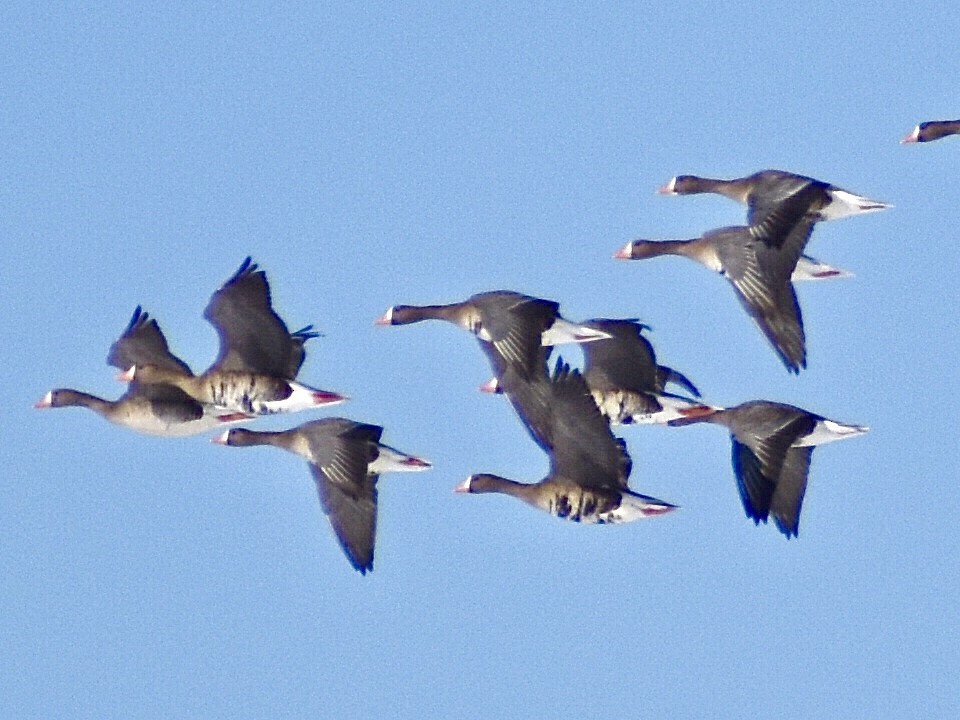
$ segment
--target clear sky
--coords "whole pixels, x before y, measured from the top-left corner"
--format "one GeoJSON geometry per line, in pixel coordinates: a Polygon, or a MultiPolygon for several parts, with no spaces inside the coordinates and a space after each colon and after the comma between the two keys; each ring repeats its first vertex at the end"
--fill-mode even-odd
{"type": "Polygon", "coordinates": [[[12,717],[580,718],[585,717],[956,717],[960,709],[958,606],[957,324],[960,139],[903,147],[897,141],[920,120],[959,117],[960,13],[951,6],[889,1],[860,10],[834,3],[661,3],[561,10],[551,4],[433,2],[247,5],[242,10],[114,3],[64,7],[6,4],[0,53],[0,230],[5,250],[0,291],[6,376],[0,543],[0,702],[12,717]],[[453,486],[481,470],[535,482],[548,466],[505,400],[476,392],[490,371],[473,337],[444,323],[380,329],[372,323],[390,304],[450,302],[500,287],[556,299],[567,318],[638,317],[650,325],[660,361],[686,373],[718,405],[765,397],[873,428],[867,436],[815,450],[798,540],[746,520],[735,488],[727,434],[718,427],[624,429],[634,461],[632,487],[683,506],[671,515],[620,527],[585,527],[559,521],[507,497],[454,495],[453,486]],[[334,410],[261,420],[256,427],[279,428],[331,413],[385,426],[384,441],[434,461],[433,471],[382,478],[376,568],[363,578],[345,560],[324,517],[304,461],[276,450],[212,447],[205,437],[171,440],[135,435],[78,408],[39,413],[31,405],[49,389],[65,385],[114,398],[123,391],[104,357],[138,303],[158,319],[175,352],[200,371],[216,354],[216,335],[201,315],[210,295],[249,254],[267,270],[277,309],[293,329],[314,322],[326,335],[312,342],[301,380],[353,397],[334,410]],[[810,369],[789,376],[721,278],[682,258],[617,263],[611,253],[634,237],[687,237],[744,220],[743,208],[720,197],[666,198],[654,191],[678,172],[734,178],[769,166],[808,174],[896,206],[885,212],[818,225],[807,252],[856,273],[853,279],[800,286],[810,369]]]}

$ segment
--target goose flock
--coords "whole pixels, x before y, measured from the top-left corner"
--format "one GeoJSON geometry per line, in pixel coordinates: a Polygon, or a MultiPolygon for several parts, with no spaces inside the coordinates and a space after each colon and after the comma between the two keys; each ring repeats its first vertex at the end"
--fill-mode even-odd
{"type": "MultiPolygon", "coordinates": [[[[293,412],[340,403],[348,399],[344,395],[307,386],[295,381],[305,358],[305,343],[318,335],[310,325],[292,333],[272,308],[269,286],[264,272],[248,257],[236,272],[211,298],[204,315],[217,331],[220,342],[219,354],[208,370],[196,376],[185,363],[171,353],[157,322],[138,306],[125,331],[110,349],[107,362],[122,371],[117,377],[130,383],[127,392],[114,402],[71,389],[53,389],[35,404],[37,408],[87,407],[113,423],[147,434],[171,437],[193,435],[269,414],[293,412]]],[[[424,470],[432,466],[427,460],[403,453],[380,442],[383,427],[340,418],[325,418],[282,432],[258,432],[241,428],[227,429],[213,441],[228,446],[274,445],[307,459],[324,510],[349,561],[362,574],[372,569],[377,511],[376,482],[382,472],[424,470]]]]}
{"type": "MultiPolygon", "coordinates": [[[[703,402],[699,388],[680,371],[659,364],[644,325],[635,319],[599,318],[576,323],[561,316],[558,302],[506,290],[478,293],[461,302],[433,305],[394,305],[374,322],[385,327],[441,319],[474,334],[494,376],[479,389],[506,396],[532,439],[549,457],[549,473],[539,482],[520,482],[491,473],[475,473],[455,488],[458,493],[502,493],[561,518],[583,523],[614,524],[670,513],[678,506],[629,488],[632,463],[625,440],[613,434],[613,426],[657,423],[675,427],[698,423],[718,424],[731,432],[733,472],[745,512],[756,525],[771,518],[785,537],[796,536],[814,446],[863,434],[865,426],[841,423],[785,403],[755,399],[727,409],[703,402]],[[551,354],[555,345],[578,344],[584,353],[582,370],[551,354]]],[[[297,412],[345,402],[346,396],[298,382],[307,342],[318,335],[310,324],[293,333],[273,309],[266,274],[249,257],[212,296],[203,315],[219,334],[220,352],[208,369],[199,375],[172,352],[156,320],[139,306],[106,357],[129,387],[116,401],[67,388],[53,389],[35,404],[37,408],[86,407],[119,426],[155,436],[182,437],[223,429],[212,441],[227,446],[273,445],[306,458],[324,510],[348,560],[362,575],[373,568],[379,475],[384,472],[428,470],[431,462],[381,443],[382,427],[337,416],[314,420],[284,431],[266,432],[231,426],[271,414],[297,412]]],[[[766,170],[728,181],[680,174],[658,190],[667,195],[717,193],[747,205],[746,225],[711,230],[689,240],[633,240],[614,254],[616,259],[639,260],[665,255],[683,255],[721,273],[790,373],[799,373],[807,364],[803,319],[792,282],[846,277],[851,274],[804,254],[816,223],[887,209],[891,206],[809,177],[778,170],[766,170]]],[[[900,142],[923,143],[960,133],[960,120],[921,122],[900,142]]]]}

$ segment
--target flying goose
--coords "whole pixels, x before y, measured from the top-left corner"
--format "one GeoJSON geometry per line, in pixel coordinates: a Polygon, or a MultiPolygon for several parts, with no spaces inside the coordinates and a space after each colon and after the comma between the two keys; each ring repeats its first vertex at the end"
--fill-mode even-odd
{"type": "Polygon", "coordinates": [[[816,220],[831,220],[885,209],[892,206],[855,194],[831,184],[805,176],[781,170],[763,170],[748,176],[726,180],[687,175],[676,176],[657,191],[661,194],[682,195],[702,193],[713,193],[720,194],[748,206],[748,224],[753,225],[767,216],[778,204],[802,191],[813,190],[805,193],[807,200],[806,213],[816,220]]]}
{"type": "MultiPolygon", "coordinates": [[[[667,383],[677,385],[694,398],[700,398],[699,389],[682,374],[668,367],[657,364],[652,346],[641,332],[649,327],[635,320],[593,319],[583,324],[607,333],[612,337],[583,345],[585,361],[583,376],[600,411],[613,425],[666,423],[671,419],[684,416],[689,412],[710,408],[694,399],[666,391],[667,383]]],[[[480,388],[483,392],[503,394],[501,376],[503,372],[491,358],[496,376],[480,388]]]]}
{"type": "MultiPolygon", "coordinates": [[[[126,392],[116,400],[109,400],[68,388],[53,389],[34,405],[38,408],[87,407],[113,423],[146,434],[174,437],[198,434],[230,422],[235,422],[250,418],[246,414],[217,409],[212,405],[199,402],[176,386],[164,383],[155,384],[132,382],[126,392]]],[[[127,327],[111,348],[107,360],[110,365],[122,370],[134,364],[148,364],[181,374],[193,376],[191,370],[185,363],[170,352],[166,339],[155,320],[138,305],[127,327]]],[[[302,348],[303,343],[315,335],[306,328],[290,337],[290,341],[302,348]]]]}
{"type": "Polygon", "coordinates": [[[798,534],[799,517],[807,483],[810,461],[814,446],[863,434],[869,429],[864,426],[842,424],[793,406],[758,399],[733,407],[675,420],[669,424],[676,426],[700,422],[714,423],[726,427],[731,433],[733,466],[739,491],[747,516],[757,524],[765,522],[771,514],[779,530],[788,538],[798,534]]]}
{"type": "Polygon", "coordinates": [[[541,348],[566,343],[583,343],[605,338],[606,334],[580,324],[571,323],[560,316],[558,302],[533,297],[512,291],[501,290],[480,293],[472,296],[465,301],[443,305],[419,306],[395,305],[374,322],[379,325],[403,325],[430,319],[444,320],[473,333],[479,340],[492,345],[505,362],[513,363],[516,369],[522,372],[538,367],[544,356],[541,348]]]}
{"type": "Polygon", "coordinates": [[[700,391],[682,374],[665,366],[658,365],[652,345],[642,332],[648,327],[635,320],[607,319],[593,319],[584,324],[607,333],[612,337],[582,346],[585,360],[583,376],[601,413],[613,424],[640,424],[663,423],[689,413],[710,408],[696,400],[666,391],[667,383],[675,384],[695,398],[700,398],[700,391]]]}
{"type": "Polygon", "coordinates": [[[538,483],[524,484],[497,475],[486,473],[472,475],[455,489],[461,493],[500,493],[513,496],[556,517],[577,522],[602,524],[627,522],[669,512],[677,506],[630,490],[627,485],[632,463],[623,440],[613,437],[607,421],[600,413],[581,374],[558,359],[553,375],[527,380],[517,373],[502,376],[503,391],[510,395],[531,435],[551,459],[549,474],[538,483]]]}
{"type": "Polygon", "coordinates": [[[336,417],[308,422],[292,429],[276,432],[262,432],[239,428],[229,429],[212,441],[224,445],[242,447],[257,445],[271,445],[299,455],[307,460],[318,490],[321,506],[328,517],[344,552],[353,567],[362,574],[372,570],[376,530],[377,502],[377,481],[381,473],[395,471],[419,471],[432,467],[428,461],[401,452],[381,443],[382,427],[336,417]]]}

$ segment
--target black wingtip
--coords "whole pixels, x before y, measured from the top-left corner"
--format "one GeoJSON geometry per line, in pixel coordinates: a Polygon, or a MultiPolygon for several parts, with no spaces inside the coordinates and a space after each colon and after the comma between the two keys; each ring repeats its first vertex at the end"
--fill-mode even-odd
{"type": "Polygon", "coordinates": [[[783,362],[787,369],[791,374],[798,375],[802,369],[806,369],[807,365],[805,357],[798,362],[796,362],[783,356],[783,362]]]}
{"type": "Polygon", "coordinates": [[[252,257],[248,255],[241,264],[237,271],[226,281],[225,285],[228,285],[247,275],[254,273],[258,270],[258,265],[252,262],[252,257]]]}
{"type": "Polygon", "coordinates": [[[292,333],[291,332],[291,337],[298,338],[304,341],[315,338],[325,336],[324,333],[314,330],[314,325],[310,324],[306,326],[292,333]]]}
{"type": "Polygon", "coordinates": [[[798,523],[795,525],[787,525],[778,517],[774,517],[774,521],[781,534],[789,541],[792,537],[798,537],[798,523]]]}
{"type": "Polygon", "coordinates": [[[556,359],[554,370],[554,377],[558,377],[563,374],[569,373],[570,369],[569,365],[565,362],[562,356],[558,355],[556,359]]]}
{"type": "Polygon", "coordinates": [[[373,563],[372,558],[367,564],[362,564],[356,561],[352,558],[348,557],[354,569],[358,572],[364,577],[368,572],[372,572],[373,568],[373,563]]]}
{"type": "Polygon", "coordinates": [[[149,316],[147,312],[143,311],[141,305],[137,305],[125,330],[125,334],[144,324],[149,320],[149,316]]]}

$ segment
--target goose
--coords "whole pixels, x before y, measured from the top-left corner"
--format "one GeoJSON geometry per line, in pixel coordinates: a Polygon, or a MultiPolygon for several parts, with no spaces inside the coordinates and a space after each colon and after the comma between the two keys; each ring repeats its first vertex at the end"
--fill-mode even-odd
{"type": "Polygon", "coordinates": [[[377,482],[380,474],[393,471],[423,471],[433,466],[429,461],[399,451],[380,442],[383,427],[357,422],[341,417],[331,417],[305,423],[297,427],[279,432],[255,431],[243,428],[231,428],[213,439],[214,443],[237,447],[271,445],[306,458],[316,484],[322,509],[328,517],[344,553],[353,567],[363,575],[373,569],[377,508],[377,482]]]}
{"type": "Polygon", "coordinates": [[[737,406],[670,421],[673,426],[702,422],[714,423],[726,427],[731,433],[733,466],[739,492],[747,516],[757,524],[765,522],[771,514],[779,531],[788,538],[798,535],[799,517],[807,483],[810,462],[814,446],[857,436],[869,431],[866,426],[842,424],[794,406],[757,399],[737,406]]]}
{"type": "Polygon", "coordinates": [[[473,474],[454,489],[459,493],[498,493],[510,495],[556,517],[576,522],[599,524],[623,523],[670,512],[675,509],[675,505],[632,491],[627,485],[632,463],[623,440],[612,436],[608,422],[601,415],[581,374],[558,358],[553,375],[527,380],[518,373],[507,373],[502,379],[504,392],[512,396],[521,418],[535,440],[550,457],[550,473],[538,483],[527,484],[489,473],[473,474]]]}
{"type": "Polygon", "coordinates": [[[931,121],[923,122],[915,126],[912,131],[902,138],[901,143],[906,144],[928,142],[940,139],[947,136],[960,134],[960,120],[946,120],[944,121],[931,121]]]}
{"type": "Polygon", "coordinates": [[[763,170],[748,176],[726,180],[687,175],[676,176],[657,191],[661,194],[680,195],[703,193],[720,194],[748,206],[748,224],[753,225],[768,215],[779,203],[801,191],[811,188],[816,192],[807,193],[807,213],[817,220],[831,220],[882,210],[893,206],[848,191],[831,184],[805,176],[781,170],[763,170]]]}
{"type": "Polygon", "coordinates": [[[741,303],[767,338],[789,371],[795,373],[806,366],[805,339],[800,308],[791,281],[791,276],[814,227],[814,220],[804,214],[809,195],[817,192],[816,188],[809,186],[780,204],[757,225],[727,227],[709,231],[700,237],[690,240],[634,240],[615,253],[614,258],[638,260],[665,255],[681,255],[696,261],[721,274],[731,282],[741,303]]]}
{"type": "Polygon", "coordinates": [[[558,302],[533,297],[512,291],[500,290],[475,294],[465,301],[443,305],[418,306],[394,305],[374,322],[382,326],[410,324],[430,319],[444,320],[473,333],[481,341],[492,345],[505,362],[513,363],[518,371],[525,373],[539,367],[543,354],[540,348],[566,343],[585,343],[608,337],[605,333],[566,320],[560,316],[558,302]]]}
{"type": "MultiPolygon", "coordinates": [[[[118,400],[110,400],[69,388],[60,388],[49,391],[34,407],[41,408],[86,407],[113,423],[142,433],[167,437],[178,437],[199,434],[227,423],[249,419],[249,415],[220,410],[196,400],[176,386],[163,383],[154,384],[134,382],[118,400]]],[[[190,368],[169,351],[168,343],[156,320],[137,306],[127,327],[111,348],[107,360],[109,364],[119,369],[126,368],[136,363],[145,363],[181,374],[192,375],[190,368]]],[[[289,338],[302,351],[302,344],[316,335],[305,328],[289,338]]]]}
{"type": "Polygon", "coordinates": [[[220,350],[217,358],[208,370],[198,376],[183,372],[181,368],[135,363],[117,377],[121,380],[173,385],[197,400],[231,412],[256,415],[298,411],[322,405],[337,404],[348,399],[340,394],[307,386],[293,381],[304,358],[302,345],[291,344],[288,328],[271,306],[270,290],[264,272],[247,257],[238,270],[212,297],[203,316],[216,328],[220,342],[220,350]]]}
{"type": "Polygon", "coordinates": [[[583,324],[610,333],[611,338],[583,345],[584,362],[583,376],[600,411],[613,424],[662,424],[691,412],[698,412],[711,408],[693,399],[667,392],[665,388],[668,382],[675,384],[695,398],[700,398],[700,391],[684,375],[665,366],[658,365],[652,345],[642,332],[649,327],[633,319],[593,319],[583,324]]]}

